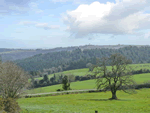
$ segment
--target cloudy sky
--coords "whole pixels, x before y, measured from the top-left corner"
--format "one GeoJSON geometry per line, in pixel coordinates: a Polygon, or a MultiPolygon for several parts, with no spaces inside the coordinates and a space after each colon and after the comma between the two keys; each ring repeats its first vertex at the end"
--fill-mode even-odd
{"type": "Polygon", "coordinates": [[[91,44],[96,45],[114,45],[119,44],[150,45],[150,0],[96,0],[98,1],[90,0],[0,0],[0,48],[51,48],[60,47],[75,46],[91,44]]]}

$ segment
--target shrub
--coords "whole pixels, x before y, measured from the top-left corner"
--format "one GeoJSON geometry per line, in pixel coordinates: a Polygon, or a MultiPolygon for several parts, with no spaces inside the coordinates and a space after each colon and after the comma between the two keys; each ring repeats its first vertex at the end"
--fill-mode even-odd
{"type": "Polygon", "coordinates": [[[39,85],[39,80],[37,79],[35,80],[34,81],[34,87],[38,87],[39,85]]]}
{"type": "Polygon", "coordinates": [[[49,82],[48,77],[48,76],[49,75],[45,74],[44,73],[43,80],[47,82],[48,80],[49,82]]]}
{"type": "Polygon", "coordinates": [[[81,81],[87,80],[90,79],[86,76],[82,76],[84,77],[81,77],[81,81]]]}
{"type": "Polygon", "coordinates": [[[48,84],[45,80],[43,83],[44,87],[45,86],[48,84]]]}
{"type": "Polygon", "coordinates": [[[55,79],[54,81],[54,77],[51,77],[50,80],[51,83],[54,83],[55,79]]]}
{"type": "Polygon", "coordinates": [[[19,94],[21,94],[24,90],[22,89],[25,89],[29,87],[29,81],[28,83],[29,76],[28,72],[25,72],[22,68],[18,66],[14,63],[10,61],[6,61],[8,62],[0,63],[0,96],[2,96],[4,98],[17,98],[19,94]]]}
{"type": "Polygon", "coordinates": [[[1,109],[5,111],[6,112],[2,112],[4,113],[8,112],[6,113],[18,113],[22,110],[21,109],[18,104],[18,102],[16,102],[16,100],[12,98],[3,98],[5,99],[0,98],[0,105],[1,109]]]}
{"type": "Polygon", "coordinates": [[[143,84],[139,84],[135,86],[135,89],[146,88],[150,88],[150,83],[145,83],[143,84]]]}
{"type": "Polygon", "coordinates": [[[58,89],[55,91],[64,91],[62,89],[58,89]]]}
{"type": "Polygon", "coordinates": [[[94,90],[90,90],[88,91],[89,93],[96,92],[94,90]]]}
{"type": "Polygon", "coordinates": [[[75,76],[75,81],[79,81],[80,80],[80,76],[75,76]]]}
{"type": "Polygon", "coordinates": [[[40,86],[41,85],[45,82],[44,81],[43,79],[39,81],[40,86]]]}
{"type": "Polygon", "coordinates": [[[7,113],[3,110],[4,108],[3,99],[1,97],[0,99],[0,112],[5,113],[7,113]]]}

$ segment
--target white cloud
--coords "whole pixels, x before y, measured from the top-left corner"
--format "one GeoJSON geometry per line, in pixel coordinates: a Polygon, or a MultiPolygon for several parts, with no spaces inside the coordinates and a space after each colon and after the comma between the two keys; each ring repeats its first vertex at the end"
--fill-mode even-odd
{"type": "Polygon", "coordinates": [[[89,5],[85,4],[81,5],[76,9],[72,11],[68,11],[65,13],[67,14],[62,16],[64,22],[67,26],[66,32],[67,31],[68,31],[73,34],[75,34],[75,37],[82,37],[86,36],[90,34],[100,33],[101,34],[124,35],[122,34],[136,34],[138,30],[150,29],[150,14],[144,14],[145,9],[150,6],[150,2],[147,1],[149,0],[121,0],[123,1],[116,0],[116,3],[112,3],[108,2],[105,4],[100,3],[98,2],[94,2],[89,5]]]}
{"type": "Polygon", "coordinates": [[[46,30],[51,29],[59,29],[60,26],[58,25],[50,25],[49,27],[48,23],[41,23],[34,21],[23,21],[19,22],[19,25],[28,25],[26,26],[34,25],[35,27],[42,28],[46,30]]]}

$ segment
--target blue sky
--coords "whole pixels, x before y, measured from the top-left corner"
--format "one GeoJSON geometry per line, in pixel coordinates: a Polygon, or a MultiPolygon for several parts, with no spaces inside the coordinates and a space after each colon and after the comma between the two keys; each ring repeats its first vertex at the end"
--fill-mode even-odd
{"type": "Polygon", "coordinates": [[[33,48],[31,49],[39,48],[52,48],[59,47],[76,46],[89,44],[98,45],[114,45],[118,44],[143,45],[149,45],[150,43],[150,0],[96,0],[98,1],[90,0],[0,0],[0,48],[33,48]]]}

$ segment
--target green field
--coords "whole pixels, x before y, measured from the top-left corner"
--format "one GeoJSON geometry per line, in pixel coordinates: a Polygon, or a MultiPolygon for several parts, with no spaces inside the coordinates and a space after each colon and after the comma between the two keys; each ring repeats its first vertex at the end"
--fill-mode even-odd
{"type": "Polygon", "coordinates": [[[21,113],[95,113],[95,110],[98,110],[99,113],[150,113],[150,89],[139,89],[141,90],[137,90],[137,94],[134,94],[130,95],[120,91],[117,92],[117,97],[121,100],[109,100],[107,99],[111,97],[111,92],[107,91],[109,92],[103,93],[105,92],[93,93],[73,94],[66,95],[52,96],[46,97],[26,98],[22,98],[18,100],[18,102],[20,106],[24,111],[24,112],[21,113]],[[28,112],[25,112],[25,108],[26,110],[27,108],[28,112]]]}
{"type": "MultiPolygon", "coordinates": [[[[90,69],[86,68],[82,68],[84,69],[78,69],[66,71],[57,73],[55,73],[56,77],[58,74],[72,74],[76,76],[78,75],[79,76],[83,76],[87,74],[92,74],[92,73],[87,71],[90,69]]],[[[47,76],[49,77],[50,78],[54,76],[54,74],[51,74],[47,76]]],[[[40,80],[44,78],[42,77],[37,78],[35,78],[40,80]]]]}
{"type": "MultiPolygon", "coordinates": [[[[111,92],[109,91],[105,93],[106,92],[90,93],[75,94],[63,95],[53,96],[43,97],[23,98],[19,98],[18,102],[20,106],[23,110],[24,111],[20,113],[95,113],[95,109],[96,110],[100,113],[150,113],[150,89],[148,88],[142,88],[144,89],[136,90],[138,94],[134,94],[130,95],[125,93],[121,91],[117,91],[117,97],[121,100],[109,100],[107,99],[111,97],[111,92]]],[[[72,82],[71,84],[71,88],[75,90],[84,89],[96,89],[96,83],[95,85],[96,80],[85,80],[87,81],[82,81],[72,82]]],[[[37,93],[56,92],[57,89],[61,89],[62,85],[61,84],[39,88],[35,88],[34,90],[27,90],[26,93],[30,94],[37,93]]],[[[144,74],[139,74],[133,75],[133,79],[139,84],[150,81],[150,73],[142,73],[144,74]]],[[[79,69],[67,71],[62,72],[62,73],[67,74],[72,74],[82,76],[88,74],[88,68],[83,68],[85,69],[79,69]]],[[[134,70],[138,70],[146,68],[146,69],[150,69],[150,64],[133,64],[131,65],[134,70]]],[[[49,78],[53,76],[53,74],[52,74],[48,76],[50,77],[49,78]]],[[[41,77],[37,79],[42,79],[42,77],[41,77]]],[[[56,77],[57,75],[59,73],[56,73],[56,77]]]]}
{"type": "MultiPolygon", "coordinates": [[[[96,80],[94,79],[92,80],[81,81],[73,82],[71,84],[71,88],[76,90],[79,89],[96,89],[96,85],[95,82],[96,80]]],[[[30,94],[37,93],[41,93],[52,92],[56,92],[57,89],[61,89],[62,87],[62,85],[60,84],[56,85],[50,86],[40,88],[36,88],[33,90],[29,90],[26,92],[30,94]]],[[[138,84],[144,83],[145,82],[150,81],[150,73],[145,73],[147,74],[141,74],[133,75],[133,77],[137,83],[138,84]]]]}
{"type": "MultiPolygon", "coordinates": [[[[83,76],[88,74],[92,74],[92,73],[87,71],[90,69],[86,68],[82,68],[84,69],[78,69],[66,71],[57,73],[55,73],[56,77],[58,74],[64,73],[62,74],[72,74],[76,76],[78,75],[79,76],[83,76]]],[[[145,69],[149,69],[150,71],[150,63],[146,63],[148,64],[130,64],[131,67],[135,70],[145,69]]],[[[54,76],[54,74],[50,74],[49,76],[48,74],[49,79],[54,76]]],[[[35,78],[40,80],[44,78],[42,77],[38,77],[40,78],[35,78]]],[[[110,65],[109,67],[108,65],[108,69],[111,69],[110,65]]]]}

